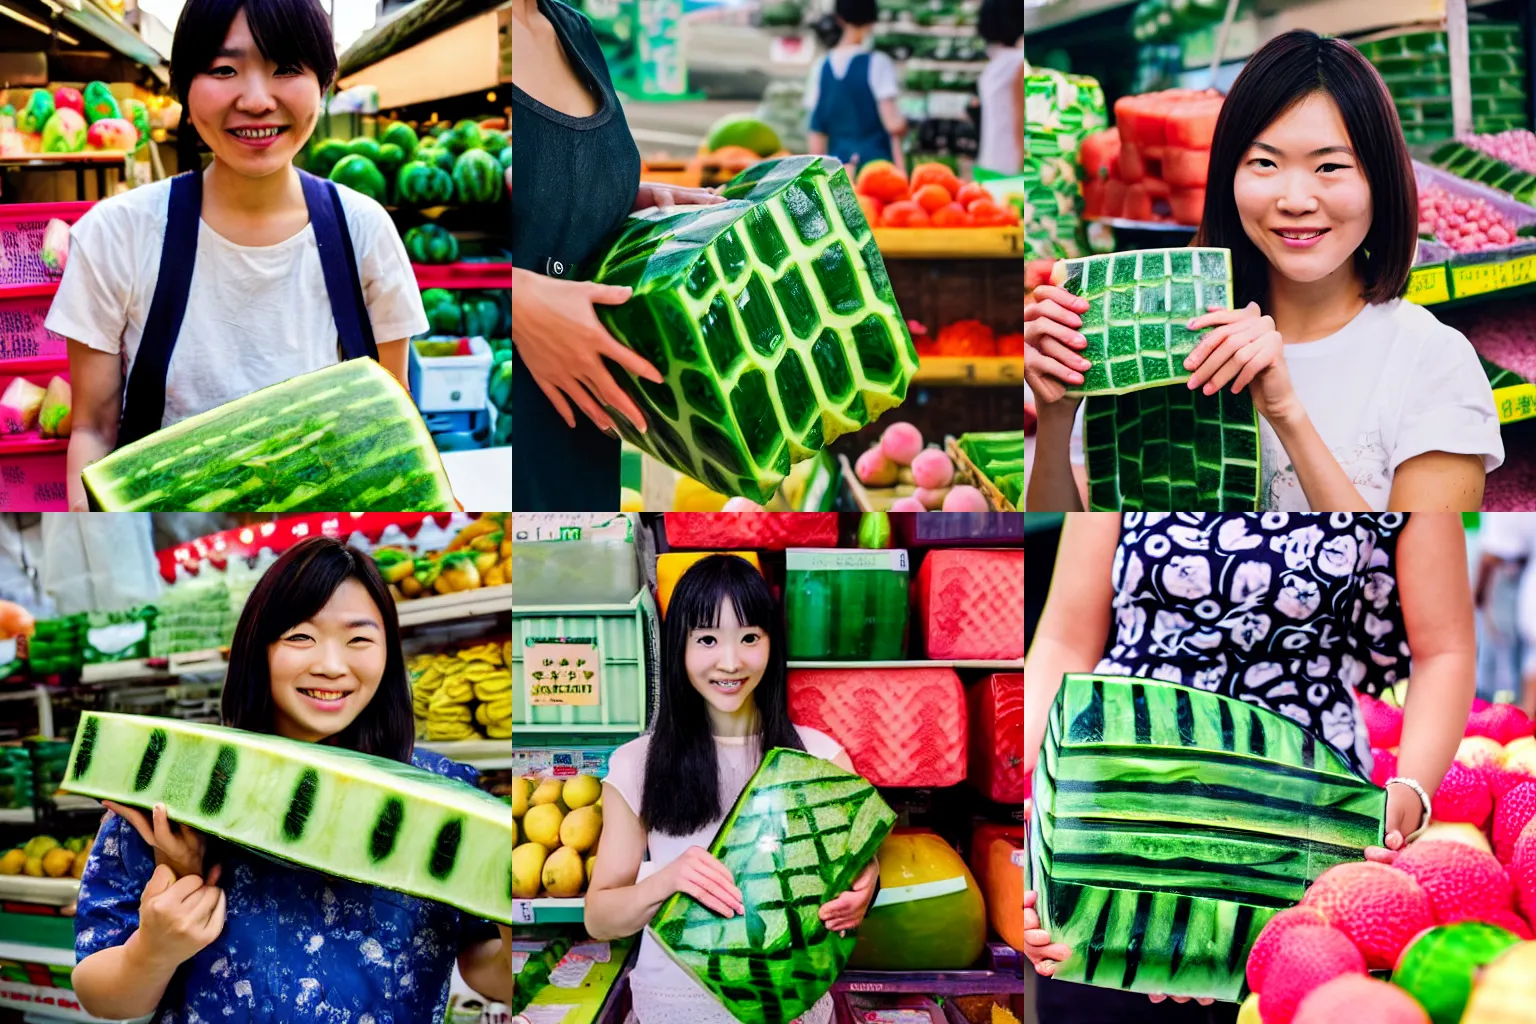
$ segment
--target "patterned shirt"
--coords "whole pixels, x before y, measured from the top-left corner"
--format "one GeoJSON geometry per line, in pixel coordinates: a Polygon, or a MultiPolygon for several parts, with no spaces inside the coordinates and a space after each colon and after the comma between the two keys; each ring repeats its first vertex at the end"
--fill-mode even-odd
{"type": "MultiPolygon", "coordinates": [[[[281,863],[230,844],[221,844],[223,871],[219,884],[226,892],[226,925],[217,939],[182,965],[166,990],[154,1024],[434,1024],[444,1018],[453,968],[460,949],[498,935],[493,924],[466,916],[451,906],[281,863]]],[[[126,941],[138,926],[139,897],[155,868],[154,852],[125,819],[112,815],[97,837],[82,878],[75,922],[77,960],[126,941]]],[[[420,749],[411,758],[416,767],[475,785],[477,770],[420,749]]]]}
{"type": "Polygon", "coordinates": [[[1114,630],[1096,672],[1158,679],[1224,694],[1286,715],[1331,745],[1362,775],[1368,775],[1372,762],[1367,733],[1355,709],[1354,690],[1374,695],[1408,676],[1409,654],[1395,578],[1395,551],[1407,514],[1270,514],[1126,513],[1112,569],[1114,630]]]}

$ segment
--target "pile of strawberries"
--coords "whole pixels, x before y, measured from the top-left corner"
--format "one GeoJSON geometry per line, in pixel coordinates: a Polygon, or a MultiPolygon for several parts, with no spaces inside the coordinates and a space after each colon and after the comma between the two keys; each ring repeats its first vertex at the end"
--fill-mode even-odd
{"type": "Polygon", "coordinates": [[[982,186],[973,182],[962,183],[948,166],[935,162],[916,164],[908,179],[889,161],[877,160],[863,165],[858,172],[854,190],[867,221],[874,227],[1000,227],[1020,224],[1020,213],[1010,204],[1000,203],[982,186]]]}

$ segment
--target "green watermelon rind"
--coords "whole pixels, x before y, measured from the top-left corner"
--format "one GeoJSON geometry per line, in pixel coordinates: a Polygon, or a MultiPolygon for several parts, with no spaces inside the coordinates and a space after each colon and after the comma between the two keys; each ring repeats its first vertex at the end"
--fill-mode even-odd
{"type": "Polygon", "coordinates": [[[1416,936],[1403,948],[1390,981],[1418,1001],[1434,1024],[1459,1024],[1472,992],[1477,969],[1491,962],[1506,949],[1522,943],[1518,936],[1504,928],[1490,923],[1470,920],[1432,927],[1416,936]],[[1451,962],[1451,957],[1458,954],[1464,958],[1459,964],[1451,962]]]}
{"type": "Polygon", "coordinates": [[[406,389],[374,359],[352,359],[276,384],[181,421],[115,451],[87,467],[81,475],[87,491],[103,511],[332,511],[344,507],[384,511],[454,511],[458,506],[430,432],[406,389]],[[399,430],[398,445],[384,455],[402,460],[401,475],[358,491],[360,476],[375,466],[354,461],[367,455],[368,436],[353,432],[360,446],[334,445],[342,471],[329,470],[322,488],[304,482],[279,495],[274,488],[287,485],[284,473],[301,473],[316,466],[315,427],[334,424],[349,413],[380,431],[372,439],[376,444],[383,431],[399,430]],[[243,490],[211,490],[194,482],[171,487],[179,478],[165,476],[177,462],[191,457],[226,460],[212,467],[189,465],[187,471],[201,481],[220,473],[243,490]],[[233,448],[216,456],[202,447],[218,440],[233,448]],[[141,478],[152,489],[136,494],[125,493],[141,478]],[[252,431],[257,440],[231,442],[232,436],[252,431]],[[421,497],[409,500],[400,493],[418,487],[421,497]],[[283,423],[290,432],[309,428],[309,433],[285,437],[283,423]],[[315,423],[301,419],[313,405],[315,423]],[[315,389],[301,401],[293,396],[315,389]]]}

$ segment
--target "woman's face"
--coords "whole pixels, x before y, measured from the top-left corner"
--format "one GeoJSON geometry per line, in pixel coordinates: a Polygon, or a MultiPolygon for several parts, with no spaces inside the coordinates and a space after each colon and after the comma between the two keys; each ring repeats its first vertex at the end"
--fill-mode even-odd
{"type": "Polygon", "coordinates": [[[384,674],[387,657],[381,613],[364,586],[356,579],[347,579],[340,585],[327,603],[310,619],[290,627],[267,649],[277,734],[315,743],[346,729],[372,699],[384,674]]]}
{"type": "Polygon", "coordinates": [[[1276,119],[1255,140],[1243,157],[1234,179],[1234,196],[1244,231],[1276,270],[1289,280],[1304,283],[1317,281],[1342,268],[1352,268],[1352,258],[1371,226],[1372,204],[1369,185],[1354,152],[1340,112],[1330,95],[1316,91],[1276,119]]]}
{"type": "Polygon", "coordinates": [[[731,715],[745,706],[762,677],[769,660],[769,640],[766,631],[755,626],[743,626],[738,622],[733,604],[729,599],[722,598],[718,614],[718,629],[693,629],[688,636],[685,664],[691,684],[715,710],[731,715]]]}
{"type": "Polygon", "coordinates": [[[295,65],[277,65],[264,57],[252,39],[244,8],[234,16],[220,54],[192,80],[187,101],[192,122],[218,159],[235,172],[253,178],[265,177],[283,168],[297,156],[312,133],[320,111],[321,85],[314,71],[295,65]]]}

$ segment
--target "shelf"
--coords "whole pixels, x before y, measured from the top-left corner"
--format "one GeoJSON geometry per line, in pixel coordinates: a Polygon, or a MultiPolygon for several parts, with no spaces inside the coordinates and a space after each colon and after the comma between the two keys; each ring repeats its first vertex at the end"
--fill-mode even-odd
{"type": "Polygon", "coordinates": [[[52,297],[57,293],[59,286],[58,280],[53,282],[15,285],[0,285],[0,300],[42,297],[52,297]]]}
{"type": "Polygon", "coordinates": [[[1086,222],[1103,224],[1115,229],[1130,230],[1162,231],[1192,234],[1198,230],[1198,226],[1184,225],[1171,222],[1155,221],[1144,221],[1121,218],[1085,218],[1086,222]]]}
{"type": "Polygon", "coordinates": [[[418,284],[423,289],[434,287],[456,289],[482,289],[511,290],[512,265],[508,263],[461,263],[434,265],[411,264],[418,284]]]}
{"type": "Polygon", "coordinates": [[[513,899],[513,924],[582,923],[584,919],[584,897],[565,898],[513,899]]]}
{"type": "Polygon", "coordinates": [[[122,166],[131,153],[116,150],[73,153],[28,153],[17,156],[8,156],[0,157],[0,166],[52,166],[56,165],[77,166],[122,166]]]}
{"type": "Polygon", "coordinates": [[[888,258],[931,259],[999,258],[1022,258],[1024,250],[1023,226],[989,228],[874,228],[874,236],[882,255],[888,258]]]}
{"type": "Polygon", "coordinates": [[[21,875],[0,876],[0,901],[19,902],[59,907],[75,902],[79,892],[80,884],[79,880],[69,877],[58,878],[21,875]]]}
{"type": "Polygon", "coordinates": [[[491,587],[445,595],[436,595],[398,602],[396,606],[400,626],[404,627],[451,621],[476,616],[510,612],[512,607],[512,584],[491,587]]]}
{"type": "Polygon", "coordinates": [[[511,738],[486,740],[446,741],[416,740],[416,747],[434,752],[450,759],[483,770],[504,770],[512,768],[512,757],[511,738]]]}
{"type": "Polygon", "coordinates": [[[916,993],[945,996],[1023,993],[1024,987],[1023,956],[1002,943],[989,943],[981,962],[987,966],[976,970],[925,972],[844,971],[833,986],[833,991],[868,993],[916,993]]]}
{"type": "Polygon", "coordinates": [[[921,356],[918,369],[911,383],[934,386],[1020,386],[1023,381],[1023,359],[1013,357],[961,357],[921,356]]]}
{"type": "Polygon", "coordinates": [[[27,1014],[24,1019],[31,1021],[59,1021],[82,1022],[89,1024],[108,1024],[102,1020],[85,1012],[74,993],[64,989],[36,986],[29,984],[0,980],[0,1007],[27,1014]]]}
{"type": "Polygon", "coordinates": [[[1023,659],[1015,660],[948,660],[866,661],[789,661],[786,666],[790,669],[899,669],[932,668],[976,669],[1000,671],[1022,671],[1024,666],[1023,659]]]}

